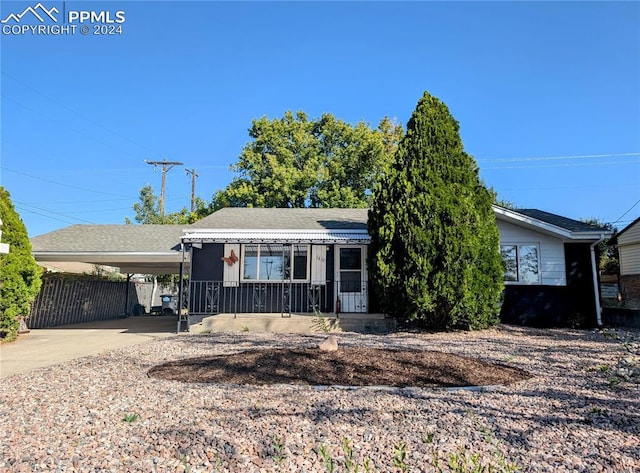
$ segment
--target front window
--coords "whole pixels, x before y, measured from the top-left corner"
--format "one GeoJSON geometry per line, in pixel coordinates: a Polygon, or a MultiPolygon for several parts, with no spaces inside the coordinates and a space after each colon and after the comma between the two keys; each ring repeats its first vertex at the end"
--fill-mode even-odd
{"type": "Polygon", "coordinates": [[[294,244],[290,245],[278,244],[245,244],[243,252],[243,280],[250,281],[261,281],[308,280],[308,266],[309,260],[308,256],[309,250],[307,245],[294,244]]]}
{"type": "Polygon", "coordinates": [[[510,245],[501,245],[500,249],[504,264],[504,281],[507,282],[527,284],[532,284],[539,283],[540,279],[539,260],[539,251],[537,245],[527,244],[514,244],[510,245]]]}

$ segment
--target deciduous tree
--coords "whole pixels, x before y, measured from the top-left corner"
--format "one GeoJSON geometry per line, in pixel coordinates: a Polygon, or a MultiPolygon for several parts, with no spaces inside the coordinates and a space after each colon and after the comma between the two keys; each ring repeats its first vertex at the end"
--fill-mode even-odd
{"type": "MultiPolygon", "coordinates": [[[[133,204],[133,208],[135,212],[135,221],[141,224],[190,224],[208,214],[207,209],[207,205],[202,199],[196,198],[196,212],[191,212],[185,207],[178,211],[161,216],[159,201],[151,185],[145,185],[140,191],[139,202],[133,204]]],[[[125,223],[130,224],[131,220],[125,217],[125,223]]]]}
{"type": "Polygon", "coordinates": [[[370,205],[372,188],[379,177],[388,168],[402,131],[401,127],[387,118],[383,119],[377,129],[373,130],[363,122],[352,125],[336,118],[330,114],[324,114],[318,119],[309,119],[305,113],[288,111],[283,117],[271,120],[265,117],[253,120],[249,133],[252,140],[244,147],[238,161],[232,168],[238,174],[226,189],[216,193],[213,198],[213,208],[228,206],[281,207],[366,207],[370,205]]]}

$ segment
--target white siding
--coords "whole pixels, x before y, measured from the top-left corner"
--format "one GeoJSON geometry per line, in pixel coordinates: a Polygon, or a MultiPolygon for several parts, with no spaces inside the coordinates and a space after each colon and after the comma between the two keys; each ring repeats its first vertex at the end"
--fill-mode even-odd
{"type": "Polygon", "coordinates": [[[640,274],[640,221],[626,229],[618,238],[620,266],[620,275],[629,275],[640,274]]]}
{"type": "Polygon", "coordinates": [[[629,275],[640,274],[640,243],[632,245],[619,246],[620,272],[621,275],[629,275]]]}
{"type": "MultiPolygon", "coordinates": [[[[230,265],[225,262],[223,264],[223,286],[228,287],[235,287],[239,286],[240,276],[240,266],[241,268],[240,259],[232,265],[230,265]]],[[[224,245],[224,257],[230,257],[232,249],[236,257],[240,258],[240,244],[228,244],[228,243],[224,245]]]]}
{"type": "Polygon", "coordinates": [[[311,285],[326,285],[326,245],[313,245],[311,248],[311,285]]]}
{"type": "Polygon", "coordinates": [[[500,235],[500,244],[537,244],[540,250],[540,259],[541,281],[541,285],[566,286],[566,277],[564,244],[562,240],[552,237],[505,222],[498,220],[497,223],[500,235]]]}

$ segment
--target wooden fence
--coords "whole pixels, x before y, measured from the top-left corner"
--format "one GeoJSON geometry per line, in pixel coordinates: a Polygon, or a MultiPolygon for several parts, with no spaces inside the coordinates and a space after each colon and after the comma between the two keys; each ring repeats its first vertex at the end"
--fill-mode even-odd
{"type": "Polygon", "coordinates": [[[26,321],[28,328],[42,328],[84,322],[112,319],[117,318],[126,312],[131,312],[134,304],[138,303],[135,284],[122,281],[88,280],[74,280],[52,277],[43,279],[42,287],[38,296],[32,305],[30,314],[26,321]],[[129,284],[129,300],[125,309],[125,303],[127,288],[129,284]]]}
{"type": "Polygon", "coordinates": [[[153,282],[140,282],[112,281],[55,275],[43,277],[42,287],[38,296],[32,305],[29,317],[25,320],[28,328],[44,328],[62,325],[119,318],[125,314],[134,314],[134,307],[138,304],[142,305],[147,313],[153,307],[161,304],[160,295],[164,293],[177,294],[177,288],[170,285],[159,284],[154,287],[153,282]],[[127,299],[127,284],[129,290],[127,299]]]}

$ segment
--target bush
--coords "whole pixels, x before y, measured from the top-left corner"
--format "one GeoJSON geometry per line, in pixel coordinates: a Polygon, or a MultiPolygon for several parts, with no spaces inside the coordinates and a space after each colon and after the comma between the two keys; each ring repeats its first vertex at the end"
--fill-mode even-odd
{"type": "Polygon", "coordinates": [[[25,317],[29,314],[30,306],[40,290],[41,282],[41,269],[37,264],[31,253],[31,246],[25,226],[16,211],[11,201],[9,193],[2,187],[0,187],[0,218],[2,222],[2,240],[10,245],[9,253],[0,255],[0,338],[4,341],[10,341],[15,339],[19,328],[20,318],[25,317]]]}

